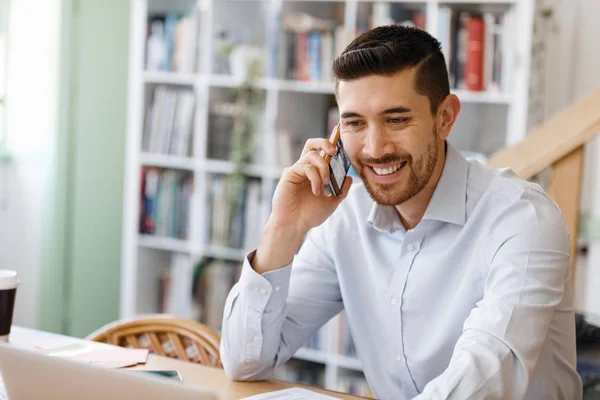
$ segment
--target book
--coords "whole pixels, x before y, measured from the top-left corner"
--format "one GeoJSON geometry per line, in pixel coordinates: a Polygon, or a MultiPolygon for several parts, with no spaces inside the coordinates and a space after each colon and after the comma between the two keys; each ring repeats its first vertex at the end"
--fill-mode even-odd
{"type": "Polygon", "coordinates": [[[183,239],[187,239],[188,233],[188,223],[189,209],[193,190],[192,175],[181,171],[169,170],[164,170],[156,168],[143,168],[141,176],[141,208],[139,228],[140,233],[183,239]]]}
{"type": "Polygon", "coordinates": [[[216,331],[220,331],[222,325],[223,313],[227,296],[235,283],[239,279],[239,275],[241,268],[241,263],[236,263],[228,262],[211,258],[205,258],[196,264],[193,270],[192,292],[191,294],[194,307],[193,315],[196,320],[205,324],[216,331]]]}
{"type": "Polygon", "coordinates": [[[340,54],[353,37],[350,37],[343,27],[343,21],[336,19],[326,19],[299,12],[287,12],[281,15],[279,42],[277,48],[278,53],[272,57],[278,60],[277,67],[278,77],[294,80],[331,82],[334,78],[331,71],[334,57],[340,54]]]}
{"type": "Polygon", "coordinates": [[[144,131],[142,139],[142,150],[150,153],[183,156],[189,156],[191,152],[191,142],[196,103],[195,94],[192,89],[175,89],[162,85],[157,85],[153,93],[153,99],[147,107],[144,131]]]}
{"type": "Polygon", "coordinates": [[[510,32],[513,23],[512,10],[501,13],[486,12],[479,14],[443,6],[439,9],[438,19],[440,30],[438,35],[449,70],[451,89],[463,89],[472,91],[509,92],[511,83],[510,64],[513,56],[510,43],[512,31],[510,32]]]}
{"type": "Polygon", "coordinates": [[[438,39],[441,43],[442,47],[442,52],[444,56],[447,66],[448,71],[450,71],[450,66],[452,51],[452,30],[451,26],[452,20],[452,9],[447,6],[440,6],[438,13],[438,39]]]}
{"type": "Polygon", "coordinates": [[[495,53],[494,44],[494,39],[496,27],[494,14],[486,12],[483,17],[484,32],[483,33],[483,72],[482,70],[483,78],[483,88],[488,91],[496,91],[493,78],[493,69],[495,53]]]}
{"type": "Polygon", "coordinates": [[[148,21],[148,35],[146,39],[146,69],[150,71],[168,71],[190,73],[196,72],[198,62],[200,26],[200,13],[195,7],[187,14],[171,12],[163,15],[151,15],[148,21]]]}
{"type": "Polygon", "coordinates": [[[478,17],[471,17],[466,22],[466,43],[465,80],[466,88],[471,91],[482,91],[484,87],[483,84],[483,65],[484,43],[484,23],[482,18],[478,17]]]}
{"type": "Polygon", "coordinates": [[[262,186],[260,181],[251,179],[246,182],[243,192],[241,201],[235,201],[231,197],[233,188],[225,176],[216,176],[212,179],[208,202],[209,228],[209,244],[231,248],[251,250],[257,246],[262,228],[262,217],[263,201],[261,192],[262,186]]]}

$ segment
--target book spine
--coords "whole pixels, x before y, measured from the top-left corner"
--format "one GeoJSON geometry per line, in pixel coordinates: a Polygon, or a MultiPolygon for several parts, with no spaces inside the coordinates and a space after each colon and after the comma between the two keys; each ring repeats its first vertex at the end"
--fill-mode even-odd
{"type": "Polygon", "coordinates": [[[467,56],[465,70],[466,89],[473,91],[481,91],[483,88],[483,70],[484,24],[482,18],[471,18],[467,23],[467,56]]]}
{"type": "Polygon", "coordinates": [[[421,30],[425,30],[426,24],[425,14],[422,12],[414,12],[412,20],[416,28],[421,30]]]}
{"type": "Polygon", "coordinates": [[[309,59],[310,71],[309,76],[310,80],[317,81],[321,80],[321,53],[322,37],[320,33],[316,32],[312,32],[309,37],[309,59]]]}
{"type": "Polygon", "coordinates": [[[492,89],[494,56],[495,49],[494,48],[494,40],[495,22],[493,14],[485,12],[483,21],[484,25],[484,36],[483,59],[483,89],[487,91],[492,89]]]}
{"type": "Polygon", "coordinates": [[[471,17],[469,13],[461,12],[458,19],[457,38],[456,42],[457,44],[456,54],[457,62],[455,73],[455,87],[459,89],[466,89],[466,70],[467,48],[468,39],[467,36],[467,24],[471,17]]]}
{"type": "Polygon", "coordinates": [[[309,70],[308,63],[308,33],[306,32],[297,33],[296,65],[296,67],[298,76],[297,80],[308,80],[309,78],[308,74],[309,70]]]}

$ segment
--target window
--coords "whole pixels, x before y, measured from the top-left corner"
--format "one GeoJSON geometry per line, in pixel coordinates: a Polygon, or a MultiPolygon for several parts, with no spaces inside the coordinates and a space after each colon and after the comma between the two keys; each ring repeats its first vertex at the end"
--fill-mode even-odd
{"type": "Polygon", "coordinates": [[[6,95],[8,47],[8,24],[10,7],[9,9],[9,0],[0,0],[0,162],[5,155],[7,139],[6,118],[6,95]]]}

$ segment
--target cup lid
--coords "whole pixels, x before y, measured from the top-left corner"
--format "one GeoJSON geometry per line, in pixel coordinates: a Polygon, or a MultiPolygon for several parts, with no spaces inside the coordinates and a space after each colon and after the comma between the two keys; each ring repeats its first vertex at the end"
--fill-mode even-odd
{"type": "Polygon", "coordinates": [[[19,283],[18,276],[16,271],[8,270],[0,270],[0,290],[12,289],[17,287],[19,283]]]}

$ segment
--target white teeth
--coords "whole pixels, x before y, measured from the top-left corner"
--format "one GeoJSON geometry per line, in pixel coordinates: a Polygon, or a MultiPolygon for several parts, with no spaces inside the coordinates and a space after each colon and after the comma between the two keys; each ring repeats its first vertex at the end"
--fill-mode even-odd
{"type": "Polygon", "coordinates": [[[395,172],[401,167],[402,163],[392,167],[383,169],[374,167],[373,168],[377,175],[386,175],[391,174],[395,172]]]}

